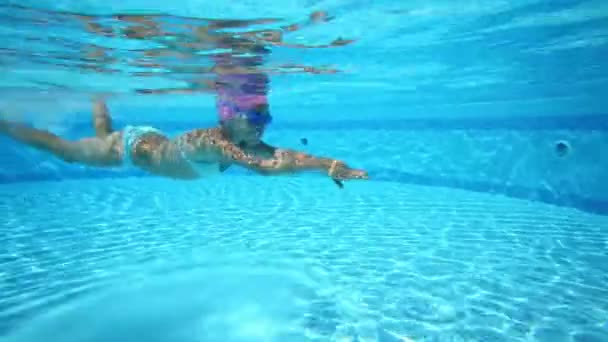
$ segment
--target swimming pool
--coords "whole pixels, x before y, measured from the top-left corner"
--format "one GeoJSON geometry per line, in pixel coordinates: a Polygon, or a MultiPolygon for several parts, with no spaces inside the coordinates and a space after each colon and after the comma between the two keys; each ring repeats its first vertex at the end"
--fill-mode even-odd
{"type": "MultiPolygon", "coordinates": [[[[606,336],[606,247],[608,217],[588,211],[473,189],[382,175],[381,166],[373,175],[380,179],[364,183],[351,182],[341,191],[328,180],[314,175],[268,178],[238,172],[189,184],[127,174],[93,179],[18,182],[1,185],[0,204],[7,220],[3,228],[3,242],[2,327],[10,341],[36,341],[45,336],[56,336],[64,341],[128,340],[137,336],[145,341],[336,340],[348,339],[397,341],[407,337],[413,340],[556,340],[572,337],[578,340],[603,340],[606,336]]],[[[294,141],[304,132],[312,145],[324,146],[324,136],[341,135],[336,128],[327,132],[277,129],[277,138],[294,141]]],[[[336,140],[346,155],[358,139],[336,140]]],[[[406,135],[393,132],[394,146],[406,135]]],[[[374,159],[359,159],[362,165],[374,165],[374,159]]],[[[358,135],[372,138],[373,131],[358,135]]],[[[357,154],[367,155],[361,147],[357,154]]]]}
{"type": "MultiPolygon", "coordinates": [[[[361,38],[360,45],[324,51],[277,49],[269,63],[293,59],[317,65],[333,63],[351,71],[335,75],[274,75],[271,98],[276,119],[265,136],[269,143],[342,159],[370,171],[370,181],[348,182],[342,190],[321,174],[263,177],[233,167],[224,174],[193,182],[166,181],[131,169],[101,169],[72,165],[0,137],[0,324],[0,338],[6,342],[75,341],[608,341],[608,186],[606,182],[608,130],[605,101],[600,95],[608,70],[597,58],[606,51],[606,34],[598,23],[605,16],[604,5],[591,1],[550,6],[536,1],[517,1],[510,4],[470,1],[457,6],[439,1],[401,5],[344,1],[324,4],[337,17],[332,27],[307,31],[292,41],[323,41],[328,36],[348,34],[361,38]],[[377,27],[369,33],[361,26],[372,23],[377,27]]],[[[72,138],[91,132],[88,98],[74,90],[99,91],[113,80],[128,89],[146,78],[78,74],[71,65],[42,66],[35,55],[27,68],[8,53],[0,55],[15,71],[6,74],[2,104],[24,114],[24,119],[72,138]],[[77,90],[46,86],[48,78],[60,83],[70,74],[77,90]],[[32,78],[30,71],[46,70],[32,78]]],[[[151,124],[171,134],[215,123],[209,96],[128,97],[120,93],[109,103],[118,127],[133,123],[151,124]]],[[[256,16],[298,19],[322,5],[295,1],[280,7],[270,1],[237,5],[212,4],[202,12],[194,0],[179,7],[158,4],[165,14],[244,18],[259,6],[256,16]]],[[[20,19],[33,7],[105,15],[110,9],[88,2],[23,2],[2,8],[3,22],[20,19]]],[[[117,4],[113,12],[136,12],[153,4],[134,1],[117,4]]],[[[3,25],[9,48],[23,38],[3,25]]],[[[92,45],[112,44],[98,37],[92,45]]],[[[44,14],[48,24],[57,14],[44,14]]]]}

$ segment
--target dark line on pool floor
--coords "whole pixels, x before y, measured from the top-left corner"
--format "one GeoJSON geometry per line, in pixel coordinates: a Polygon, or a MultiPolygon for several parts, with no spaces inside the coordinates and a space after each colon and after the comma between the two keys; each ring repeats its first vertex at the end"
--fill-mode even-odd
{"type": "MultiPolygon", "coordinates": [[[[575,208],[590,213],[602,215],[608,215],[608,201],[586,197],[570,193],[556,193],[546,190],[519,186],[507,185],[453,178],[439,178],[409,173],[393,169],[378,169],[370,172],[371,181],[380,181],[436,187],[457,189],[489,194],[498,194],[513,198],[549,204],[561,207],[575,208]]],[[[57,181],[87,179],[89,180],[115,178],[119,179],[130,178],[147,178],[157,177],[146,174],[142,171],[116,172],[117,171],[95,170],[97,171],[64,172],[60,175],[53,176],[31,173],[10,177],[0,175],[0,184],[19,183],[43,181],[57,181]]],[[[230,173],[234,175],[242,175],[256,177],[261,177],[249,171],[240,170],[236,171],[231,171],[225,175],[230,178],[230,173]]],[[[345,191],[348,191],[348,183],[346,183],[345,191]]]]}
{"type": "Polygon", "coordinates": [[[427,186],[458,189],[482,193],[498,194],[513,198],[525,200],[545,203],[561,207],[575,208],[586,212],[603,215],[608,215],[608,201],[604,200],[585,197],[569,193],[557,194],[548,190],[531,188],[520,186],[494,184],[487,182],[472,181],[468,180],[444,178],[436,178],[420,175],[408,173],[397,170],[384,169],[373,179],[384,181],[427,186]]]}

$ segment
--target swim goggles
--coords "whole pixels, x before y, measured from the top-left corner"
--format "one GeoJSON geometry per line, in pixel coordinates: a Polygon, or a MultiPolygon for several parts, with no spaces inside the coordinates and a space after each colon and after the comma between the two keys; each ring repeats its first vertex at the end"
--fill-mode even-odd
{"type": "Polygon", "coordinates": [[[267,111],[263,110],[259,110],[256,108],[241,109],[239,106],[232,102],[226,101],[220,101],[220,117],[221,121],[225,121],[237,117],[243,118],[247,120],[250,124],[257,126],[261,126],[266,125],[272,122],[272,117],[267,111]]]}

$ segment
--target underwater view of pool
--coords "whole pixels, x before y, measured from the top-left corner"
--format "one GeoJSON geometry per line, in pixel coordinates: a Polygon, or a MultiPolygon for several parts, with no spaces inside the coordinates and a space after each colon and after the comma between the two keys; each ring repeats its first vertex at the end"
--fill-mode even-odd
{"type": "MultiPolygon", "coordinates": [[[[608,341],[608,330],[608,118],[604,89],[608,86],[606,4],[601,1],[411,1],[407,2],[313,1],[174,2],[129,0],[124,2],[6,0],[0,6],[0,214],[0,341],[12,342],[389,341],[608,341]],[[197,128],[226,127],[225,113],[240,115],[249,123],[272,116],[255,134],[267,145],[344,162],[369,174],[369,179],[345,179],[341,188],[327,169],[268,175],[237,165],[209,164],[218,171],[195,180],[182,180],[155,174],[123,159],[113,165],[91,165],[81,161],[100,150],[115,151],[122,159],[130,146],[124,132],[130,125],[153,127],[170,140],[197,128]],[[92,121],[93,104],[101,98],[106,104],[117,141],[70,162],[64,155],[79,138],[106,139],[92,121]],[[21,124],[35,129],[21,133],[21,124]]],[[[245,139],[233,145],[249,152],[245,139]]]]}

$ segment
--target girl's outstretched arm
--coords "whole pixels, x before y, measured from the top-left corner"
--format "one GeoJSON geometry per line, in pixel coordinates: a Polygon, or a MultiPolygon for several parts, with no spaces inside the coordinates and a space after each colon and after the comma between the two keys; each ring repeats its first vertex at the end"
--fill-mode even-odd
{"type": "Polygon", "coordinates": [[[229,163],[239,165],[263,175],[274,175],[295,173],[305,171],[320,171],[327,174],[335,180],[354,179],[368,179],[367,171],[352,169],[342,162],[334,159],[313,156],[302,153],[285,150],[279,150],[271,156],[266,157],[258,153],[250,153],[224,137],[219,129],[202,129],[188,132],[182,141],[192,147],[192,155],[198,155],[205,159],[209,156],[214,155],[218,162],[225,164],[229,163]]]}

